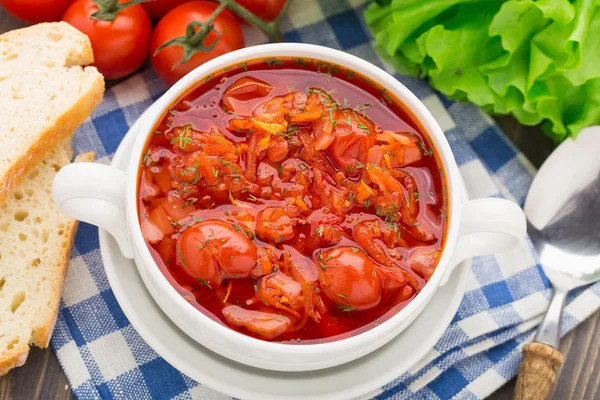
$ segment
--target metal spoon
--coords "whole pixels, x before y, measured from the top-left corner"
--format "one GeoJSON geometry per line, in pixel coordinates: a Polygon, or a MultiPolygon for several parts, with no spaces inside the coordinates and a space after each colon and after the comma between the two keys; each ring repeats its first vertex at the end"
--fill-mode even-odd
{"type": "Polygon", "coordinates": [[[525,211],[528,221],[528,233],[540,257],[540,263],[554,290],[553,298],[532,342],[523,348],[523,360],[520,365],[514,399],[521,400],[541,400],[547,398],[557,377],[557,372],[563,362],[563,357],[558,349],[560,337],[561,317],[567,294],[571,290],[600,280],[600,127],[593,127],[583,131],[575,141],[569,139],[559,146],[542,166],[535,178],[529,191],[525,205],[525,211]]]}

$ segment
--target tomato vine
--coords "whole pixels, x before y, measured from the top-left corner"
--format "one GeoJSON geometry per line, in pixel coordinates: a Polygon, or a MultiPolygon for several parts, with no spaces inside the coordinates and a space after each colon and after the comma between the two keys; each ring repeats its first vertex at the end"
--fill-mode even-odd
{"type": "MultiPolygon", "coordinates": [[[[280,13],[274,21],[266,21],[233,0],[217,0],[220,4],[214,11],[208,20],[202,22],[198,21],[192,22],[187,26],[185,35],[174,38],[164,43],[158,47],[154,53],[156,55],[165,48],[171,46],[180,46],[184,49],[184,54],[181,60],[173,66],[173,70],[178,65],[186,63],[196,52],[208,52],[212,50],[224,32],[217,32],[214,27],[213,21],[224,9],[229,9],[250,24],[259,29],[273,42],[279,42],[283,41],[283,35],[280,28],[281,22],[285,15],[289,6],[291,0],[286,1],[280,13]],[[206,38],[212,31],[218,34],[217,38],[207,45],[204,44],[206,38]]],[[[110,1],[116,3],[117,0],[93,0],[97,2],[103,2],[110,1]]],[[[132,2],[143,2],[148,0],[132,0],[132,2]]]]}

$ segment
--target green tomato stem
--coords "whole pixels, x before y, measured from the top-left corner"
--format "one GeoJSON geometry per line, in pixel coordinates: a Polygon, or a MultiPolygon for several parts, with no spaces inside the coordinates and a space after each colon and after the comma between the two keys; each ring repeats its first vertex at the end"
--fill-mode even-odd
{"type": "MultiPolygon", "coordinates": [[[[160,45],[153,54],[156,55],[166,47],[174,46],[178,46],[182,47],[184,53],[182,59],[171,68],[175,69],[179,65],[186,63],[196,52],[208,52],[213,49],[224,32],[217,32],[214,28],[214,19],[227,7],[254,26],[262,30],[272,42],[278,42],[283,41],[283,36],[280,30],[280,24],[289,6],[290,0],[286,2],[281,12],[274,21],[265,21],[233,0],[217,0],[220,4],[211,15],[209,19],[203,22],[198,21],[194,21],[188,24],[185,35],[174,38],[160,45]],[[206,46],[203,42],[212,31],[219,35],[210,45],[206,46]]],[[[114,1],[112,0],[93,0],[96,2],[114,1]]],[[[149,0],[132,0],[132,2],[143,2],[149,0]]]]}
{"type": "Polygon", "coordinates": [[[212,24],[215,19],[228,5],[221,3],[215,10],[207,21],[203,22],[201,28],[196,32],[193,35],[189,40],[190,45],[196,46],[202,42],[207,37],[208,33],[212,31],[213,26],[212,24]]]}
{"type": "Polygon", "coordinates": [[[127,3],[119,4],[118,0],[93,0],[98,8],[98,10],[90,16],[90,19],[97,20],[106,21],[110,22],[114,20],[119,12],[124,9],[130,6],[150,1],[153,0],[131,0],[127,3]]]}
{"type": "Polygon", "coordinates": [[[233,0],[217,0],[222,5],[226,5],[228,9],[229,9],[241,17],[249,23],[264,32],[272,42],[279,42],[283,41],[283,36],[280,29],[280,25],[281,21],[285,15],[291,1],[292,0],[287,0],[279,16],[273,21],[268,22],[262,19],[233,0]]]}

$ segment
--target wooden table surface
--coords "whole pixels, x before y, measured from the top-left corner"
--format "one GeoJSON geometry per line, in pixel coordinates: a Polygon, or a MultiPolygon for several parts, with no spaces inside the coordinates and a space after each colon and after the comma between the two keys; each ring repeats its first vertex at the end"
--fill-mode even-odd
{"type": "MultiPolygon", "coordinates": [[[[555,390],[552,396],[552,400],[583,400],[600,399],[600,312],[597,312],[562,339],[560,348],[566,359],[555,390]]],[[[52,349],[41,349],[34,347],[30,352],[26,365],[11,371],[8,375],[0,378],[0,400],[42,399],[46,400],[57,399],[74,399],[65,376],[52,349]]],[[[522,126],[511,117],[500,117],[495,119],[506,133],[537,168],[553,150],[553,144],[544,137],[539,128],[522,126]]],[[[7,15],[0,7],[0,33],[23,26],[24,24],[7,15]]],[[[500,400],[511,399],[515,384],[514,379],[489,397],[490,400],[500,400]]]]}

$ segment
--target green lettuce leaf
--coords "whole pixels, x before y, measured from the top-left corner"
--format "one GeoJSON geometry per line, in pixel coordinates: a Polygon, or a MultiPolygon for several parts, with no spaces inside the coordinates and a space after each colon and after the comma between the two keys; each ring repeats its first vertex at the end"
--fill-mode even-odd
{"type": "Polygon", "coordinates": [[[401,73],[427,78],[436,89],[450,98],[475,103],[490,113],[511,114],[524,124],[531,125],[543,123],[546,134],[557,142],[576,135],[584,127],[600,123],[600,0],[380,0],[372,3],[365,12],[365,18],[376,39],[378,52],[401,73]]]}

